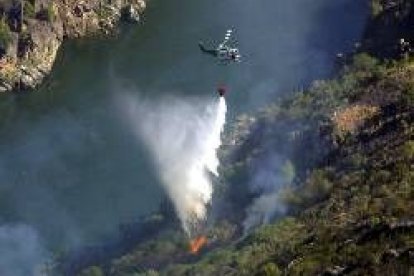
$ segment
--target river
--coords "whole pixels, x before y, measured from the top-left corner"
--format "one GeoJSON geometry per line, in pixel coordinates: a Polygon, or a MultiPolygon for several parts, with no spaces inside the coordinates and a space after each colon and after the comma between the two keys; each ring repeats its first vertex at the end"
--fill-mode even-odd
{"type": "Polygon", "coordinates": [[[155,99],[169,95],[179,97],[203,95],[214,97],[217,84],[224,84],[230,89],[227,98],[231,118],[242,112],[251,111],[280,96],[285,96],[317,79],[331,76],[336,53],[351,50],[361,35],[367,15],[367,8],[363,1],[343,0],[217,0],[205,1],[183,0],[150,0],[142,22],[137,25],[124,26],[119,36],[107,39],[86,39],[66,43],[60,51],[52,74],[38,90],[20,95],[1,96],[0,106],[2,114],[0,120],[0,217],[3,224],[24,223],[34,228],[42,240],[56,248],[65,248],[99,240],[115,232],[119,224],[131,222],[156,209],[164,194],[145,148],[139,144],[126,125],[121,122],[113,100],[120,87],[127,87],[128,91],[142,97],[155,99]],[[226,66],[218,64],[211,58],[200,53],[197,44],[200,39],[211,45],[222,39],[227,28],[233,28],[243,57],[243,62],[226,66]]]}

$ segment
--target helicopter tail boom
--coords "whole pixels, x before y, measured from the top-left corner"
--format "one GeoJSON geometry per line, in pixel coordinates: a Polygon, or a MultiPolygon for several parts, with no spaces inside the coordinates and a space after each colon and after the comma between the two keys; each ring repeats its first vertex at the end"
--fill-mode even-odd
{"type": "Polygon", "coordinates": [[[217,51],[213,49],[207,49],[202,42],[198,42],[200,43],[198,44],[201,51],[207,54],[208,54],[212,55],[216,57],[217,55],[217,51]]]}

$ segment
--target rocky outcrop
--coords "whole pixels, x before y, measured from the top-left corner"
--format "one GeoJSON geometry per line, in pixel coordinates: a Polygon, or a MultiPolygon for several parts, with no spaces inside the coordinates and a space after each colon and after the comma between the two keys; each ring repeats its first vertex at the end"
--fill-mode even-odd
{"type": "Polygon", "coordinates": [[[6,0],[0,4],[0,92],[25,90],[35,88],[51,70],[58,50],[63,41],[67,39],[103,34],[111,34],[120,18],[132,22],[137,22],[146,5],[144,0],[21,0],[6,0]]]}

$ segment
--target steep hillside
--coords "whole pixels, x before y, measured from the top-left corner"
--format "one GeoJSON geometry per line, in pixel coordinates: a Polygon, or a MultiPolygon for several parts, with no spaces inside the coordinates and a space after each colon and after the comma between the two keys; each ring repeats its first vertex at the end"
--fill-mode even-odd
{"type": "Polygon", "coordinates": [[[226,183],[219,192],[226,203],[221,203],[216,226],[212,226],[208,235],[211,241],[206,251],[212,250],[200,258],[187,253],[185,237],[174,230],[162,233],[106,264],[99,263],[84,271],[84,275],[95,275],[90,271],[102,271],[102,264],[109,275],[134,275],[139,272],[157,275],[155,269],[166,275],[344,275],[385,275],[409,275],[413,272],[414,224],[414,175],[412,166],[414,155],[414,64],[408,60],[381,63],[374,58],[364,54],[354,56],[352,65],[346,66],[337,80],[316,82],[308,91],[301,92],[293,99],[270,106],[254,116],[241,118],[232,134],[227,137],[228,145],[223,154],[226,183]],[[277,192],[277,197],[273,199],[275,204],[286,206],[284,211],[271,213],[276,222],[255,229],[242,238],[242,222],[254,200],[262,196],[262,192],[252,191],[248,188],[256,164],[269,154],[288,160],[294,168],[295,176],[291,183],[286,182],[277,192]]]}
{"type": "MultiPolygon", "coordinates": [[[[241,170],[248,170],[248,164],[261,157],[261,152],[270,150],[263,147],[263,141],[276,140],[294,149],[289,154],[297,172],[295,187],[287,186],[280,191],[278,200],[288,207],[287,217],[269,225],[258,228],[241,241],[227,248],[211,252],[195,264],[173,266],[162,272],[169,275],[342,275],[410,275],[414,268],[414,184],[413,162],[414,154],[414,96],[414,74],[413,65],[407,61],[394,64],[381,65],[371,58],[363,54],[355,57],[355,61],[338,80],[318,83],[311,89],[280,107],[267,110],[250,126],[254,130],[240,145],[250,144],[239,161],[243,163],[241,170]],[[293,138],[282,140],[276,132],[272,133],[271,129],[297,133],[293,138]],[[290,129],[279,127],[282,121],[289,122],[290,129]],[[259,120],[261,125],[260,133],[255,126],[259,120]],[[311,138],[320,136],[319,141],[311,138]]],[[[277,147],[274,154],[281,154],[277,147]]]]}
{"type": "Polygon", "coordinates": [[[414,145],[414,64],[409,61],[403,61],[383,64],[365,54],[358,54],[337,80],[316,82],[309,91],[303,92],[293,99],[268,107],[254,117],[246,117],[240,120],[232,135],[228,136],[228,148],[224,150],[226,186],[221,187],[219,193],[226,203],[221,203],[216,225],[211,227],[207,235],[210,240],[206,255],[194,256],[188,253],[185,237],[174,227],[158,234],[146,242],[137,244],[124,255],[103,263],[97,262],[81,275],[95,275],[93,271],[105,271],[110,275],[134,275],[139,272],[155,275],[157,270],[166,275],[345,275],[409,275],[413,272],[414,224],[414,175],[413,171],[414,145]],[[285,157],[293,165],[295,173],[294,180],[281,186],[272,203],[285,206],[285,211],[271,213],[276,222],[247,231],[247,236],[242,235],[242,222],[254,200],[265,193],[249,190],[249,183],[255,172],[251,169],[269,153],[273,156],[285,157]]]}
{"type": "MultiPolygon", "coordinates": [[[[222,150],[222,183],[217,183],[212,222],[206,231],[208,244],[197,256],[188,252],[188,242],[175,223],[171,223],[161,231],[153,231],[144,242],[130,242],[128,248],[118,254],[90,261],[79,269],[79,275],[324,275],[412,275],[414,271],[414,65],[410,50],[399,48],[399,41],[394,41],[394,36],[410,37],[410,31],[406,32],[401,26],[409,23],[413,14],[410,1],[379,1],[373,0],[373,16],[359,53],[353,55],[334,80],[315,82],[308,90],[297,92],[295,97],[272,104],[255,114],[242,116],[226,136],[226,143],[222,150]],[[388,35],[380,36],[383,31],[388,35]]],[[[168,216],[160,212],[159,221],[168,221],[168,216]]]]}

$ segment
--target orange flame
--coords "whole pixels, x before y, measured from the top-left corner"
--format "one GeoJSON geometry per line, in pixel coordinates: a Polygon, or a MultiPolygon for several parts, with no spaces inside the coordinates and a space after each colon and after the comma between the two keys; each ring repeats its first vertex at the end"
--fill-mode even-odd
{"type": "Polygon", "coordinates": [[[190,252],[193,254],[197,254],[202,247],[206,245],[207,241],[207,237],[205,236],[200,236],[196,238],[192,240],[191,240],[189,245],[190,247],[190,252]]]}

